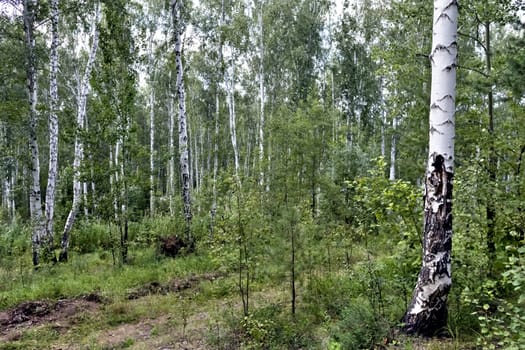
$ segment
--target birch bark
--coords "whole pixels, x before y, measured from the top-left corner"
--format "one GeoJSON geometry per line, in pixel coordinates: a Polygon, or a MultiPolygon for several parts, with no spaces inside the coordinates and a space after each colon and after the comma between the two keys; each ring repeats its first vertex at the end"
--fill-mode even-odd
{"type": "MultiPolygon", "coordinates": [[[[14,222],[15,216],[15,203],[13,194],[15,173],[14,167],[15,163],[14,157],[10,154],[12,152],[6,152],[5,156],[2,159],[2,164],[0,165],[2,181],[2,206],[6,211],[10,222],[14,222]]],[[[10,135],[9,129],[4,122],[0,121],[0,148],[2,151],[6,150],[12,142],[10,135]]]]}
{"type": "Polygon", "coordinates": [[[397,136],[396,132],[398,121],[397,122],[397,117],[394,116],[392,122],[392,134],[391,138],[390,157],[390,163],[389,180],[393,182],[396,178],[396,166],[397,144],[397,136]]]}
{"type": "MultiPolygon", "coordinates": [[[[171,84],[169,88],[170,94],[168,100],[169,132],[169,146],[168,144],[169,151],[168,172],[169,170],[168,179],[168,193],[169,203],[170,215],[174,216],[174,202],[175,184],[174,180],[175,166],[175,157],[174,134],[175,122],[174,99],[171,93],[171,84]]],[[[171,71],[169,79],[171,82],[171,71]]]]}
{"type": "Polygon", "coordinates": [[[174,24],[175,45],[174,50],[177,76],[176,79],[176,87],[178,99],[179,115],[179,138],[180,166],[182,186],[182,196],[184,208],[184,214],[186,225],[186,237],[189,243],[192,241],[191,228],[192,213],[191,209],[190,174],[187,121],[185,101],[185,90],[183,76],[184,73],[182,59],[182,43],[181,36],[183,28],[182,24],[181,7],[182,0],[172,0],[171,3],[173,24],[174,24]]]}
{"type": "Polygon", "coordinates": [[[45,224],[43,220],[42,204],[40,180],[40,171],[39,150],[37,138],[37,124],[38,120],[37,103],[37,72],[35,47],[34,24],[38,2],[37,0],[24,0],[23,16],[26,51],[26,63],[27,85],[29,108],[29,145],[31,153],[31,183],[29,199],[30,205],[30,214],[33,227],[32,236],[32,259],[34,267],[38,267],[40,260],[40,252],[42,245],[42,240],[45,234],[45,224]]]}
{"type": "MultiPolygon", "coordinates": [[[[237,140],[236,125],[235,102],[234,90],[235,88],[235,55],[232,51],[232,57],[230,59],[230,65],[227,80],[227,88],[229,116],[229,120],[230,134],[232,146],[234,154],[234,174],[236,181],[239,181],[239,168],[240,170],[239,156],[237,140]]],[[[235,50],[231,47],[233,52],[235,50]]]]}
{"type": "Polygon", "coordinates": [[[264,185],[264,172],[263,168],[264,150],[264,129],[265,125],[264,102],[264,78],[265,74],[264,69],[264,38],[263,15],[264,2],[261,0],[260,6],[260,10],[258,15],[259,33],[259,98],[260,108],[259,135],[259,166],[260,170],[259,179],[259,185],[262,186],[264,185]]]}
{"type": "Polygon", "coordinates": [[[430,56],[432,68],[432,78],[430,107],[429,154],[425,185],[424,214],[423,260],[411,303],[403,319],[405,332],[425,336],[432,336],[444,331],[447,323],[447,297],[452,284],[451,273],[452,225],[452,183],[454,171],[455,103],[458,5],[456,0],[434,0],[434,6],[432,50],[430,56]]]}
{"type": "Polygon", "coordinates": [[[84,145],[81,133],[85,126],[87,98],[90,86],[89,81],[94,63],[98,46],[98,23],[100,19],[100,6],[98,3],[91,27],[92,43],[87,63],[81,80],[78,88],[77,99],[76,131],[75,140],[75,153],[73,163],[73,198],[72,207],[69,212],[64,228],[61,240],[61,251],[59,261],[67,261],[68,257],[68,251],[70,239],[70,233],[79,211],[82,192],[81,176],[80,172],[81,168],[81,163],[84,158],[84,145]]]}
{"type": "MultiPolygon", "coordinates": [[[[154,89],[155,73],[153,53],[153,44],[154,30],[150,29],[148,44],[149,76],[150,74],[150,94],[149,98],[150,116],[150,216],[155,216],[155,154],[156,156],[155,147],[155,93],[154,89]]],[[[153,25],[150,27],[154,27],[153,25]]]]}
{"type": "MultiPolygon", "coordinates": [[[[212,199],[212,203],[210,212],[211,216],[210,231],[212,235],[213,233],[216,213],[217,207],[217,189],[216,189],[218,170],[218,153],[219,131],[220,109],[219,87],[219,83],[217,81],[215,88],[215,120],[213,152],[213,170],[212,199]]],[[[221,33],[219,30],[219,53],[217,62],[217,66],[221,67],[223,63],[223,45],[221,33]]],[[[224,0],[221,0],[221,14],[219,18],[219,27],[221,28],[224,21],[224,0]]],[[[222,69],[219,69],[220,73],[222,74],[222,69]]]]}
{"type": "Polygon", "coordinates": [[[55,195],[58,170],[58,143],[59,123],[57,114],[58,94],[57,73],[58,75],[58,56],[59,36],[58,32],[59,16],[58,8],[59,0],[51,0],[51,34],[52,38],[51,42],[50,63],[50,95],[49,134],[49,157],[48,180],[47,184],[45,205],[46,223],[46,247],[52,251],[54,243],[54,231],[53,233],[55,195]]]}

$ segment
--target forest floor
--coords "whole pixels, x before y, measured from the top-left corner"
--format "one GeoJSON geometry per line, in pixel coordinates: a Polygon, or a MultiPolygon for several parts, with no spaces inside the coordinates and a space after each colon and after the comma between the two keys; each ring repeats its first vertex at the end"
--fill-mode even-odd
{"type": "MultiPolygon", "coordinates": [[[[191,297],[196,295],[202,283],[220,283],[221,273],[208,273],[182,279],[175,279],[165,284],[151,282],[129,291],[125,301],[112,302],[101,295],[94,293],[69,299],[28,301],[0,313],[0,349],[49,349],[60,350],[95,349],[155,349],[170,350],[203,349],[228,349],[217,342],[224,325],[221,319],[225,312],[236,312],[241,306],[230,296],[202,302],[197,296],[193,302],[191,297]]],[[[373,349],[408,349],[419,350],[432,349],[436,350],[465,349],[450,339],[438,340],[406,338],[397,335],[395,339],[385,339],[384,344],[379,344],[373,349]]],[[[257,293],[256,299],[271,297],[283,300],[284,296],[275,291],[266,290],[257,293]]]]}
{"type": "MultiPolygon", "coordinates": [[[[290,301],[289,281],[285,274],[277,278],[259,273],[250,287],[250,310],[256,314],[253,319],[243,318],[243,305],[239,292],[237,271],[228,270],[208,256],[193,255],[174,259],[156,257],[154,250],[135,251],[135,259],[131,265],[114,266],[104,252],[74,256],[70,263],[46,266],[36,272],[27,266],[13,264],[12,268],[0,267],[0,350],[29,349],[77,350],[92,349],[133,349],[137,350],[156,349],[169,350],[196,349],[317,349],[344,350],[338,343],[333,344],[331,333],[336,325],[328,316],[315,322],[317,316],[308,311],[308,302],[319,308],[324,301],[306,298],[307,281],[298,281],[299,294],[298,299],[299,310],[311,326],[298,335],[309,339],[297,348],[280,343],[281,335],[293,329],[288,320],[290,301]],[[272,345],[265,346],[265,337],[272,333],[272,345]],[[282,327],[290,328],[281,332],[282,327]]],[[[429,350],[468,349],[472,347],[453,339],[423,339],[407,338],[396,334],[376,341],[368,349],[394,350],[398,349],[429,350]]],[[[336,296],[346,295],[343,286],[337,287],[337,281],[348,281],[347,272],[333,272],[334,276],[330,289],[337,289],[336,296]]],[[[323,272],[318,272],[319,277],[331,279],[323,272]]],[[[357,323],[362,330],[368,326],[357,323]]],[[[383,330],[385,334],[393,334],[388,330],[383,330]]]]}
{"type": "MultiPolygon", "coordinates": [[[[221,276],[217,273],[207,273],[180,279],[175,279],[167,283],[151,282],[129,291],[125,301],[113,303],[101,295],[93,293],[78,297],[53,301],[49,300],[27,301],[0,313],[0,349],[76,349],[119,349],[123,348],[144,349],[206,349],[211,317],[210,312],[201,305],[182,301],[184,305],[180,312],[172,312],[171,308],[166,308],[164,313],[159,310],[159,305],[179,303],[182,297],[191,300],[188,292],[195,293],[201,282],[212,282],[221,276]],[[155,310],[148,306],[157,305],[155,310]]],[[[227,300],[216,311],[227,308],[227,300]]]]}

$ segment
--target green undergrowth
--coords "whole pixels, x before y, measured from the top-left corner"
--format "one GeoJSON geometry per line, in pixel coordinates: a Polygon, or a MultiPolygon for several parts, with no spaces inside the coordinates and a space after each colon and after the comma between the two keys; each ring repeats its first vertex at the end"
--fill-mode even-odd
{"type": "Polygon", "coordinates": [[[0,269],[0,309],[8,308],[25,301],[45,299],[59,299],[73,297],[95,292],[112,299],[121,298],[126,295],[129,289],[151,282],[166,282],[172,279],[214,271],[218,268],[207,255],[190,255],[176,259],[162,258],[157,255],[154,248],[144,248],[130,251],[132,262],[127,265],[114,265],[110,255],[107,251],[98,251],[86,254],[79,254],[73,253],[68,264],[59,263],[44,266],[37,270],[32,269],[28,262],[20,262],[20,266],[12,270],[0,269]]]}
{"type": "Polygon", "coordinates": [[[313,222],[307,208],[288,210],[275,222],[265,222],[263,218],[243,213],[244,242],[238,235],[238,216],[221,216],[213,236],[205,229],[199,232],[196,252],[172,258],[160,256],[158,239],[172,234],[174,224],[171,219],[155,218],[130,225],[131,238],[128,264],[120,264],[115,256],[115,247],[110,241],[112,228],[99,223],[86,224],[76,231],[77,239],[72,246],[70,262],[44,265],[35,271],[31,265],[30,246],[16,235],[30,235],[24,226],[12,226],[0,236],[3,244],[0,268],[0,310],[8,309],[26,301],[67,299],[96,292],[103,300],[95,309],[79,312],[62,325],[44,324],[23,330],[13,339],[0,345],[0,349],[71,348],[71,343],[87,349],[146,349],[179,346],[189,348],[232,349],[462,349],[488,348],[519,344],[522,338],[523,320],[523,249],[512,251],[501,281],[488,279],[482,283],[480,275],[484,265],[468,247],[473,238],[459,227],[455,236],[461,239],[455,247],[454,284],[449,299],[449,339],[424,341],[398,335],[400,321],[409,304],[420,264],[421,243],[412,218],[412,211],[389,206],[392,186],[397,190],[410,192],[403,183],[373,185],[363,180],[350,184],[355,196],[367,197],[357,209],[374,218],[349,225],[335,225],[313,222]],[[152,284],[165,286],[176,281],[184,281],[196,277],[190,285],[171,293],[147,292],[132,300],[127,299],[130,293],[152,284]],[[291,229],[296,239],[294,265],[296,308],[292,313],[291,229]],[[247,314],[243,309],[239,285],[249,282],[247,314]],[[378,194],[373,187],[388,186],[378,194]],[[385,194],[388,203],[382,203],[380,194],[385,194]],[[197,278],[214,273],[216,278],[197,278]]]}

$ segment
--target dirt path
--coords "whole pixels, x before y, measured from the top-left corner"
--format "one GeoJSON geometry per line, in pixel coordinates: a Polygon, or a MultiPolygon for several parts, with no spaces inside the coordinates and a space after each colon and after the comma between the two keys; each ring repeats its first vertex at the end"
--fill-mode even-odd
{"type": "MultiPolygon", "coordinates": [[[[124,323],[115,327],[104,327],[98,330],[94,329],[87,342],[111,349],[125,348],[178,350],[183,349],[206,349],[206,337],[209,315],[198,308],[191,308],[185,316],[164,314],[154,318],[146,318],[124,323]]],[[[94,293],[85,296],[55,301],[44,300],[25,302],[13,308],[0,312],[0,345],[21,340],[27,332],[43,327],[49,327],[60,335],[64,335],[82,324],[85,319],[101,319],[107,313],[106,309],[115,304],[94,293]]],[[[200,275],[171,280],[167,283],[152,282],[130,290],[127,294],[126,301],[116,302],[129,304],[131,309],[155,296],[162,298],[188,292],[196,288],[202,281],[213,281],[222,276],[217,273],[208,273],[200,275]]],[[[52,348],[64,350],[83,349],[82,345],[74,344],[63,344],[52,348]]]]}
{"type": "Polygon", "coordinates": [[[13,308],[0,313],[0,343],[17,340],[22,335],[23,331],[45,324],[52,324],[59,331],[70,326],[80,314],[87,312],[92,313],[96,312],[99,308],[103,300],[98,294],[90,294],[81,297],[54,301],[45,300],[25,302],[13,308]]]}

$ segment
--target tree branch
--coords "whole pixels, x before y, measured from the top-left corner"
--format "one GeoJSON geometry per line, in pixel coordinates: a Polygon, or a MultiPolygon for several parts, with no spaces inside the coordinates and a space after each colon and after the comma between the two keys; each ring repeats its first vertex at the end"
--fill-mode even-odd
{"type": "Polygon", "coordinates": [[[479,39],[468,34],[463,33],[458,31],[458,35],[468,38],[475,41],[478,45],[482,47],[486,54],[487,50],[483,42],[482,43],[479,39]]]}
{"type": "Polygon", "coordinates": [[[458,68],[469,70],[477,73],[487,78],[491,77],[490,76],[484,72],[475,68],[463,66],[457,65],[457,69],[458,68]]]}

